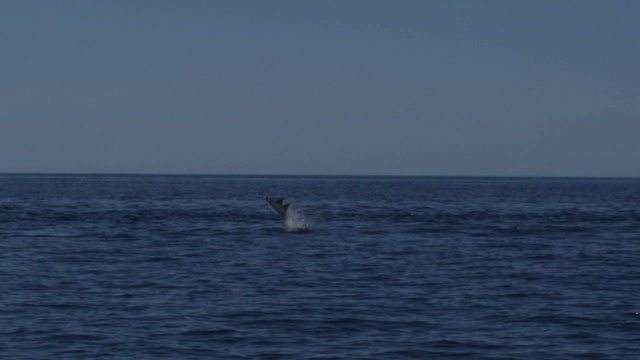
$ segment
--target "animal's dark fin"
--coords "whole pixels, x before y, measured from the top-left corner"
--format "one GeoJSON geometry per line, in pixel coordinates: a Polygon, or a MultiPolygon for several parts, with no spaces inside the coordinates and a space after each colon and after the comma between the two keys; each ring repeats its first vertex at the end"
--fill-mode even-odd
{"type": "Polygon", "coordinates": [[[283,209],[284,207],[285,213],[288,209],[288,207],[292,204],[290,203],[288,204],[283,204],[283,209]]]}

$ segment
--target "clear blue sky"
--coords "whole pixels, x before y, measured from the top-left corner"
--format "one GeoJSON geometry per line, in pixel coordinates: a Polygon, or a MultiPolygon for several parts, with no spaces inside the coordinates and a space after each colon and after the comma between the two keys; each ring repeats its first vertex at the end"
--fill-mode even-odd
{"type": "Polygon", "coordinates": [[[0,2],[0,172],[270,174],[577,176],[640,176],[640,1],[131,1],[6,1],[0,2]]]}

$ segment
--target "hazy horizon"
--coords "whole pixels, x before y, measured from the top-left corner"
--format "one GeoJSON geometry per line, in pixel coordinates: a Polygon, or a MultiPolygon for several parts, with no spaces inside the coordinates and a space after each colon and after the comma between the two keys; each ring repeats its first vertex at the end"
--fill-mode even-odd
{"type": "Polygon", "coordinates": [[[274,178],[281,177],[336,178],[419,178],[499,178],[526,179],[534,179],[538,178],[543,179],[602,179],[623,180],[627,179],[632,180],[640,178],[636,176],[573,176],[535,175],[531,176],[523,175],[514,175],[510,176],[498,175],[395,175],[373,174],[284,174],[267,173],[259,174],[240,173],[236,174],[228,173],[223,174],[219,173],[114,173],[103,173],[97,172],[93,173],[69,172],[51,172],[47,173],[35,172],[2,172],[0,176],[106,176],[140,176],[161,177],[166,176],[189,177],[265,177],[274,178]]]}

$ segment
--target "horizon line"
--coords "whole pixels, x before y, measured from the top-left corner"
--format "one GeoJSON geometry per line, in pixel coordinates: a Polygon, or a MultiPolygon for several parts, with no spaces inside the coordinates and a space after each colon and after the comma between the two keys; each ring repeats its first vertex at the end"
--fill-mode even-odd
{"type": "Polygon", "coordinates": [[[360,177],[364,178],[368,177],[407,178],[497,178],[563,178],[568,179],[573,178],[577,179],[581,178],[588,179],[640,179],[640,176],[594,175],[433,175],[399,174],[394,175],[384,174],[285,174],[263,173],[247,174],[249,173],[230,173],[226,174],[218,173],[161,173],[109,172],[0,172],[0,176],[200,176],[204,177],[208,176],[215,177],[328,177],[360,177]]]}

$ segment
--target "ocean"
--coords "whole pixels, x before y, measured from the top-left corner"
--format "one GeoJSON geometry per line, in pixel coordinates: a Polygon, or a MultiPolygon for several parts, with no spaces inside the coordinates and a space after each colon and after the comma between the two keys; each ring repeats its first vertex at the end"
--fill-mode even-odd
{"type": "Polygon", "coordinates": [[[581,359],[640,359],[640,179],[546,178],[236,176],[48,175],[0,175],[0,359],[581,359]],[[281,220],[261,195],[292,201],[287,220],[281,220]]]}

